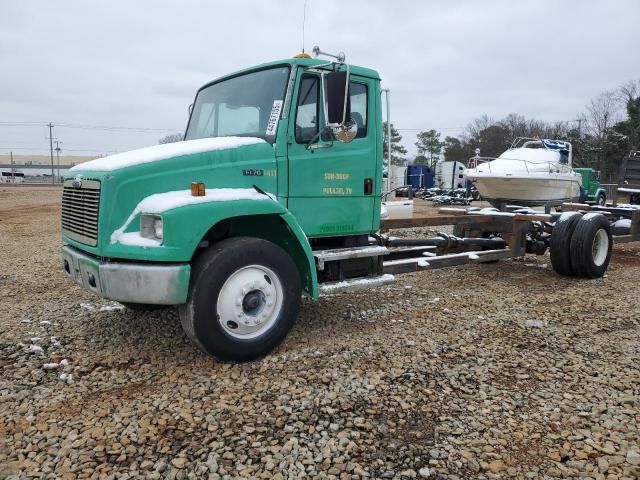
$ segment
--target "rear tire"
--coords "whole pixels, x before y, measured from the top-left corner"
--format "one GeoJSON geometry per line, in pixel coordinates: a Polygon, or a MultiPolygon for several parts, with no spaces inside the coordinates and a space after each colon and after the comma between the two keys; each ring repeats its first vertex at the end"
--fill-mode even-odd
{"type": "Polygon", "coordinates": [[[575,269],[573,268],[570,256],[570,251],[571,239],[577,224],[581,220],[582,216],[579,212],[566,212],[561,215],[554,225],[550,241],[550,258],[553,269],[560,275],[572,277],[576,275],[575,269]]]}
{"type": "Polygon", "coordinates": [[[611,227],[607,219],[604,215],[596,213],[590,213],[583,216],[575,228],[571,241],[570,250],[571,262],[577,275],[587,278],[600,278],[606,273],[611,257],[613,242],[611,231],[611,227]]]}
{"type": "Polygon", "coordinates": [[[282,342],[294,324],[298,315],[301,297],[301,284],[299,272],[292,259],[282,248],[265,240],[246,237],[236,237],[221,241],[202,254],[193,264],[188,302],[179,306],[179,314],[183,329],[192,342],[205,352],[221,360],[248,361],[267,355],[282,342]]]}

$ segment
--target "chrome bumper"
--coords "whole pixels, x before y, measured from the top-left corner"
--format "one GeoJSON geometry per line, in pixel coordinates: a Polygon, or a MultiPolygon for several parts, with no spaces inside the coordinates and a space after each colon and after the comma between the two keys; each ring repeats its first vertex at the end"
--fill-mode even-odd
{"type": "Polygon", "coordinates": [[[102,297],[117,301],[146,304],[173,305],[185,303],[187,299],[190,273],[190,264],[148,264],[117,262],[101,262],[96,258],[85,254],[73,247],[65,245],[62,249],[63,268],[67,276],[88,290],[102,297]]]}

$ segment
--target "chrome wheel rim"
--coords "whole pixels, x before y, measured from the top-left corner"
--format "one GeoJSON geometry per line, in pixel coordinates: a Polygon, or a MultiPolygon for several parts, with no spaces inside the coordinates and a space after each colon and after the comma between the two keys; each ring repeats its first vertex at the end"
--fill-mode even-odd
{"type": "Polygon", "coordinates": [[[596,266],[602,266],[606,259],[608,253],[609,245],[609,238],[607,233],[605,229],[599,229],[596,233],[594,239],[592,249],[592,255],[593,261],[596,266]]]}
{"type": "Polygon", "coordinates": [[[262,335],[274,326],[282,308],[284,295],[282,284],[277,275],[270,269],[261,265],[251,265],[242,268],[233,273],[225,282],[219,292],[217,303],[217,320],[226,333],[236,338],[249,339],[262,335]]]}

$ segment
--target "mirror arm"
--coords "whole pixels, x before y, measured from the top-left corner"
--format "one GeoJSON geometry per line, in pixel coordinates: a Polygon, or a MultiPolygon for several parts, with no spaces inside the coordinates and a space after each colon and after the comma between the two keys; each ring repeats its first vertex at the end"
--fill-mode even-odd
{"type": "Polygon", "coordinates": [[[308,142],[305,148],[308,150],[311,150],[317,148],[325,148],[332,147],[333,145],[333,139],[330,143],[326,143],[314,145],[314,142],[319,139],[322,134],[328,130],[328,127],[325,126],[316,133],[312,139],[308,142]]]}
{"type": "Polygon", "coordinates": [[[350,78],[350,74],[349,65],[345,63],[346,67],[346,78],[345,93],[343,107],[343,116],[341,124],[341,126],[344,126],[347,119],[346,120],[347,103],[349,94],[350,78]]]}

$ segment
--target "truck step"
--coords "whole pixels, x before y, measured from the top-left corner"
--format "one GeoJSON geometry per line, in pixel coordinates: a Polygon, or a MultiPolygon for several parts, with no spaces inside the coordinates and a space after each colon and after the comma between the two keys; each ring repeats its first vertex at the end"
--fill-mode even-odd
{"type": "Polygon", "coordinates": [[[344,260],[349,259],[387,255],[389,251],[386,247],[380,246],[363,246],[361,247],[357,247],[322,250],[314,251],[313,254],[317,261],[317,265],[318,270],[324,270],[324,266],[325,262],[344,260]]]}
{"type": "Polygon", "coordinates": [[[378,287],[389,284],[395,281],[394,275],[389,274],[382,274],[384,275],[350,279],[337,282],[324,283],[319,286],[321,296],[324,296],[339,292],[361,290],[378,287]]]}

